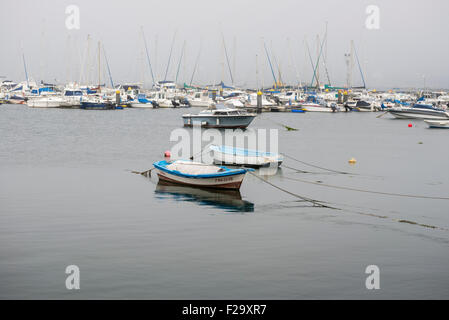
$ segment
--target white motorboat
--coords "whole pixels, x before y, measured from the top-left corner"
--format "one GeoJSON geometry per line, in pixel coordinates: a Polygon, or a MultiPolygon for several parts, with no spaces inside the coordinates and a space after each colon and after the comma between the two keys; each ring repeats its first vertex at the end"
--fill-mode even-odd
{"type": "Polygon", "coordinates": [[[209,128],[238,128],[245,129],[254,119],[257,115],[249,113],[244,110],[224,108],[218,109],[207,109],[202,111],[198,114],[186,114],[182,116],[184,124],[184,126],[191,127],[198,125],[199,126],[209,128]]]}
{"type": "Polygon", "coordinates": [[[424,122],[426,122],[428,124],[429,128],[440,128],[449,129],[449,120],[424,120],[424,122]]]}
{"type": "Polygon", "coordinates": [[[334,112],[334,110],[332,108],[315,103],[303,103],[299,105],[302,109],[308,112],[334,112]]]}
{"type": "Polygon", "coordinates": [[[449,120],[449,112],[442,109],[436,108],[433,105],[421,103],[417,103],[411,107],[393,107],[387,111],[396,118],[401,119],[419,119],[440,120],[449,120]]]}
{"type": "Polygon", "coordinates": [[[46,96],[31,97],[27,99],[27,104],[29,107],[40,108],[55,108],[62,107],[64,104],[65,100],[61,96],[53,95],[48,95],[46,96]]]}
{"type": "Polygon", "coordinates": [[[202,92],[197,92],[192,96],[187,98],[191,107],[203,107],[207,108],[212,106],[216,104],[215,103],[209,96],[209,95],[208,91],[204,91],[202,92]]]}

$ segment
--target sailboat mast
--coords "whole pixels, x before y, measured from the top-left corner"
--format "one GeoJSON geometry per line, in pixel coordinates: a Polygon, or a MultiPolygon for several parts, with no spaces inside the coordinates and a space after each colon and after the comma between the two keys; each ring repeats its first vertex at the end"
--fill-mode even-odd
{"type": "Polygon", "coordinates": [[[99,40],[98,42],[98,91],[101,92],[101,60],[101,45],[99,40]]]}
{"type": "Polygon", "coordinates": [[[165,74],[164,79],[165,82],[167,77],[167,76],[171,60],[172,52],[176,36],[177,32],[177,30],[176,30],[173,37],[171,46],[169,56],[167,65],[165,74]]]}
{"type": "Polygon", "coordinates": [[[27,69],[25,60],[25,56],[23,52],[22,54],[23,61],[24,67],[25,75],[27,83],[28,89],[29,87],[29,81],[27,69]]]}
{"type": "Polygon", "coordinates": [[[271,60],[268,53],[268,50],[267,50],[265,42],[264,43],[264,47],[266,54],[270,67],[274,81],[275,86],[277,86],[277,82],[274,72],[272,65],[271,60]]]}
{"type": "Polygon", "coordinates": [[[104,44],[103,47],[103,52],[105,59],[106,64],[108,72],[108,73],[110,80],[112,88],[114,88],[114,85],[110,69],[107,57],[106,52],[104,48],[104,44]]]}
{"type": "Polygon", "coordinates": [[[175,79],[175,85],[177,82],[178,78],[181,64],[184,53],[186,42],[184,39],[183,46],[181,52],[181,54],[178,65],[177,70],[176,76],[175,79]]]}
{"type": "Polygon", "coordinates": [[[258,64],[258,56],[256,53],[256,86],[259,91],[259,79],[258,64]]]}
{"type": "Polygon", "coordinates": [[[143,27],[141,27],[141,31],[143,39],[146,52],[148,64],[149,64],[150,72],[152,77],[153,85],[154,87],[155,81],[153,71],[151,63],[149,54],[146,40],[145,35],[143,29],[143,27]]]}
{"type": "MultiPolygon", "coordinates": [[[[233,85],[234,85],[234,81],[233,76],[231,70],[231,68],[228,55],[225,41],[223,32],[222,35],[222,36],[224,51],[227,62],[228,68],[229,71],[232,84],[233,85]]],[[[223,82],[223,79],[222,80],[223,82]]]]}

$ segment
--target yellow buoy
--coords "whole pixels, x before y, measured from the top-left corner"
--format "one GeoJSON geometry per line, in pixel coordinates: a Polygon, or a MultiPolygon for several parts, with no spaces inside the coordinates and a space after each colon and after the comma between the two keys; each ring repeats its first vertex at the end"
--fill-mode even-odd
{"type": "Polygon", "coordinates": [[[258,90],[257,95],[261,96],[263,94],[261,93],[263,92],[259,91],[258,90]]]}
{"type": "Polygon", "coordinates": [[[348,162],[351,164],[355,164],[356,163],[356,159],[355,158],[351,158],[348,162]]]}

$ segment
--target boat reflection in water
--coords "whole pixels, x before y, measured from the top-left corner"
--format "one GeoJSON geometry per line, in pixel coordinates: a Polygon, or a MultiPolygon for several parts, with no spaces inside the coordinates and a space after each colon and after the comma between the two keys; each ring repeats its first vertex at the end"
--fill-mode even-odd
{"type": "Polygon", "coordinates": [[[254,212],[254,204],[250,202],[243,200],[239,190],[227,190],[209,189],[185,186],[171,183],[163,181],[159,181],[156,187],[155,193],[159,195],[169,196],[171,198],[177,201],[184,201],[195,202],[202,206],[209,206],[222,209],[228,212],[254,212]]]}

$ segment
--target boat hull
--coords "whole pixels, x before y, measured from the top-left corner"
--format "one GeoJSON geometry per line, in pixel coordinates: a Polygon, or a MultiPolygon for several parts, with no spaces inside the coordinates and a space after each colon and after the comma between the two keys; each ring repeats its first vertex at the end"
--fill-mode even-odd
{"type": "Polygon", "coordinates": [[[153,105],[150,103],[131,103],[131,107],[134,108],[151,109],[153,108],[153,105]]]}
{"type": "Polygon", "coordinates": [[[184,126],[188,127],[199,126],[207,128],[239,128],[243,129],[248,127],[250,123],[254,120],[255,116],[254,115],[242,116],[199,116],[189,115],[187,116],[183,116],[184,126]]]}
{"type": "Polygon", "coordinates": [[[239,189],[244,179],[245,173],[227,176],[220,177],[202,178],[189,178],[176,175],[166,172],[156,168],[157,174],[160,180],[163,181],[182,185],[199,187],[203,188],[226,189],[239,189]]]}
{"type": "Polygon", "coordinates": [[[401,119],[424,119],[445,120],[449,120],[449,114],[443,111],[427,110],[413,110],[412,108],[408,110],[388,110],[388,112],[396,118],[401,119]]]}
{"type": "Polygon", "coordinates": [[[113,105],[104,103],[88,102],[81,102],[80,108],[82,109],[91,110],[104,110],[113,109],[113,105]]]}
{"type": "Polygon", "coordinates": [[[256,156],[246,155],[230,154],[221,152],[217,150],[212,149],[213,153],[214,163],[224,165],[239,166],[243,166],[252,168],[256,168],[274,166],[280,166],[284,160],[278,157],[268,156],[256,156]]]}
{"type": "Polygon", "coordinates": [[[27,101],[27,105],[30,107],[37,108],[57,108],[62,106],[62,101],[57,100],[39,99],[30,99],[27,101]]]}
{"type": "Polygon", "coordinates": [[[434,120],[423,120],[428,124],[429,128],[434,128],[449,129],[449,120],[444,121],[434,120]]]}

